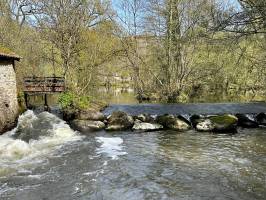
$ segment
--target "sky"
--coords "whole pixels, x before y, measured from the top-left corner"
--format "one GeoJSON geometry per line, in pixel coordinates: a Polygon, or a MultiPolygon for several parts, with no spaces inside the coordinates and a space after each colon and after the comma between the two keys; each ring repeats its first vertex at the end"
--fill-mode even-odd
{"type": "MultiPolygon", "coordinates": [[[[218,1],[226,3],[230,3],[228,4],[233,5],[236,7],[240,7],[239,2],[238,4],[238,0],[216,0],[218,1]]],[[[111,0],[114,8],[117,9],[119,9],[117,5],[122,1],[120,0],[111,0]]]]}
{"type": "MultiPolygon", "coordinates": [[[[239,5],[238,0],[215,0],[223,3],[224,3],[229,6],[233,6],[237,9],[240,9],[240,3],[239,5]]],[[[120,4],[122,0],[111,0],[113,7],[114,10],[119,14],[119,13],[122,14],[120,11],[121,11],[119,7],[119,2],[120,4]]]]}
{"type": "MultiPolygon", "coordinates": [[[[214,1],[219,2],[219,4],[225,5],[227,7],[232,7],[232,6],[237,10],[239,10],[241,8],[239,2],[238,4],[238,0],[216,0],[214,1]]],[[[111,0],[113,8],[117,13],[120,17],[124,17],[124,11],[123,13],[120,7],[119,4],[121,4],[122,0],[111,0]]],[[[130,1],[134,1],[132,0],[127,0],[130,1]]],[[[144,1],[146,0],[142,0],[144,1]]]]}

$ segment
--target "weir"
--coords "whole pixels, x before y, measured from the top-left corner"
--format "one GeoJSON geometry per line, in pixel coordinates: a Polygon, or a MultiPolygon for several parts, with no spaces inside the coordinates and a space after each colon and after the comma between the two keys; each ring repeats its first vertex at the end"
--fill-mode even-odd
{"type": "Polygon", "coordinates": [[[106,108],[103,112],[106,115],[110,115],[113,111],[119,110],[127,113],[131,115],[138,115],[143,113],[147,113],[153,115],[162,115],[166,114],[181,115],[185,114],[208,115],[231,114],[258,114],[262,112],[266,112],[266,103],[264,102],[256,103],[196,103],[164,104],[138,104],[134,105],[120,104],[113,104],[106,108]]]}

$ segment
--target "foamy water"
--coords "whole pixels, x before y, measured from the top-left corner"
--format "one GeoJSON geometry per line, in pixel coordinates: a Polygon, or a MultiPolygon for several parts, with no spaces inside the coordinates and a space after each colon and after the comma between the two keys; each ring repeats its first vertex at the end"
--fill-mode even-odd
{"type": "Polygon", "coordinates": [[[96,152],[100,154],[105,154],[113,159],[118,159],[119,157],[120,156],[125,155],[128,153],[123,150],[124,148],[122,144],[123,144],[123,139],[119,137],[114,137],[110,138],[104,137],[96,137],[96,141],[99,143],[101,143],[101,146],[98,148],[97,148],[96,152]]]}
{"type": "MultiPolygon", "coordinates": [[[[18,124],[17,128],[13,129],[12,131],[8,132],[0,137],[0,177],[15,173],[20,171],[24,171],[33,167],[32,165],[45,161],[46,157],[55,150],[59,148],[64,144],[68,142],[79,140],[82,138],[68,126],[65,121],[60,119],[54,115],[47,112],[42,113],[37,115],[32,111],[28,111],[21,115],[18,120],[18,124]],[[28,143],[19,139],[13,138],[19,128],[23,133],[23,130],[34,129],[32,125],[36,120],[40,120],[36,122],[41,124],[43,120],[47,120],[51,122],[52,126],[47,126],[47,129],[43,128],[42,131],[47,132],[47,135],[41,136],[38,140],[32,139],[28,143]]],[[[37,129],[36,134],[37,135],[39,134],[37,129]]]]}

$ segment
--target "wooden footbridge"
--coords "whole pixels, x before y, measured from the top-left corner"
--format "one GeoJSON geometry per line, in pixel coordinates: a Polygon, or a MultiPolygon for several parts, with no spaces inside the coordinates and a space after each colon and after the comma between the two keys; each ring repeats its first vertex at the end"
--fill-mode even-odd
{"type": "Polygon", "coordinates": [[[60,93],[65,91],[65,79],[62,77],[57,77],[53,76],[55,77],[25,77],[24,80],[24,94],[26,106],[28,109],[28,96],[31,95],[44,95],[44,104],[45,108],[48,108],[47,95],[47,94],[60,93]]]}

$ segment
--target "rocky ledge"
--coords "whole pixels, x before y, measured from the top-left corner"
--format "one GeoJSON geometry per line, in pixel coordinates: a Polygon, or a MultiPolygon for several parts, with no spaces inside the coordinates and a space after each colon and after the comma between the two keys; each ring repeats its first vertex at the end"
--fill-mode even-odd
{"type": "Polygon", "coordinates": [[[64,119],[68,121],[72,128],[79,131],[83,133],[88,133],[96,131],[104,130],[109,131],[121,131],[125,130],[140,131],[156,131],[164,129],[179,131],[186,131],[192,129],[194,129],[200,132],[225,133],[233,134],[237,132],[238,128],[251,128],[266,127],[266,113],[254,114],[239,114],[233,115],[229,114],[219,115],[180,115],[178,116],[167,114],[159,116],[146,114],[141,114],[137,116],[131,116],[124,112],[120,111],[115,111],[110,116],[106,116],[102,113],[98,111],[90,110],[86,111],[72,111],[64,112],[64,119]]]}

